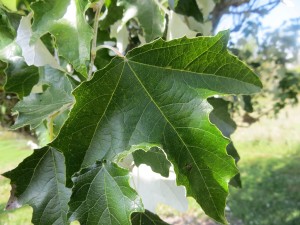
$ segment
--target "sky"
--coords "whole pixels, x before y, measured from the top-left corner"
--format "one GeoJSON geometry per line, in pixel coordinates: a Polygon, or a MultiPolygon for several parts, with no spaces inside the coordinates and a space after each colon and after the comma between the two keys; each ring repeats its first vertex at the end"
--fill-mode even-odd
{"type": "MultiPolygon", "coordinates": [[[[292,18],[300,18],[300,0],[282,0],[282,2],[267,15],[263,18],[262,22],[264,27],[276,28],[280,26],[283,22],[292,18]],[[286,4],[282,3],[286,1],[286,4]]],[[[232,20],[230,17],[227,17],[223,18],[219,26],[218,25],[218,30],[222,30],[229,29],[232,25],[232,20]]]]}
{"type": "Polygon", "coordinates": [[[293,18],[300,18],[300,0],[289,0],[286,4],[282,3],[279,4],[270,14],[266,16],[263,22],[265,26],[267,26],[274,27],[274,28],[278,27],[286,20],[293,18]],[[291,4],[289,7],[289,3],[288,2],[291,2],[291,4]]]}

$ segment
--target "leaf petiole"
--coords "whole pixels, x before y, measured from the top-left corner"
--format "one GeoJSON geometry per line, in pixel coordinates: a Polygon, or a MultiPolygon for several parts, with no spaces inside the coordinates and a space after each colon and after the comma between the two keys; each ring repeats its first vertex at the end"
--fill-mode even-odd
{"type": "Polygon", "coordinates": [[[93,29],[94,33],[92,42],[91,53],[91,58],[89,68],[88,79],[90,79],[93,72],[94,63],[96,56],[96,47],[97,43],[98,27],[99,24],[98,23],[100,15],[101,10],[103,5],[103,1],[99,0],[95,5],[94,3],[93,8],[95,12],[94,22],[93,29]]]}
{"type": "Polygon", "coordinates": [[[124,58],[125,57],[118,49],[108,45],[100,45],[96,47],[95,52],[96,52],[101,49],[106,48],[111,50],[117,55],[120,57],[124,58]]]}

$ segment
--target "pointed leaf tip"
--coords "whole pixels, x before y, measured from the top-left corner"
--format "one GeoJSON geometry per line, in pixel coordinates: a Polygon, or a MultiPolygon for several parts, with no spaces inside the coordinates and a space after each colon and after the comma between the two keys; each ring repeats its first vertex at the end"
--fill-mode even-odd
{"type": "Polygon", "coordinates": [[[186,186],[188,196],[194,197],[208,215],[220,222],[225,223],[224,209],[228,192],[228,181],[238,173],[233,158],[227,155],[226,148],[228,141],[215,126],[210,123],[208,116],[212,108],[205,99],[216,94],[232,94],[253,93],[259,89],[259,79],[249,68],[235,57],[228,53],[225,41],[227,32],[213,37],[200,37],[191,39],[183,38],[167,42],[159,40],[153,42],[132,50],[126,55],[126,60],[121,58],[114,58],[109,65],[98,71],[90,81],[81,84],[73,93],[76,99],[76,103],[59,135],[51,145],[61,150],[66,157],[68,185],[70,185],[70,176],[82,168],[92,165],[97,160],[113,160],[121,152],[130,150],[132,146],[143,143],[156,144],[162,148],[170,161],[174,166],[177,177],[177,184],[186,186]]]}
{"type": "Polygon", "coordinates": [[[69,205],[70,208],[69,213],[69,217],[71,221],[77,220],[82,224],[94,225],[103,224],[114,224],[131,225],[130,221],[130,217],[133,212],[142,212],[144,211],[142,203],[140,198],[134,190],[129,186],[129,176],[128,171],[119,167],[115,164],[107,161],[106,163],[98,162],[90,167],[83,169],[73,177],[74,186],[72,190],[73,192],[69,205]]]}

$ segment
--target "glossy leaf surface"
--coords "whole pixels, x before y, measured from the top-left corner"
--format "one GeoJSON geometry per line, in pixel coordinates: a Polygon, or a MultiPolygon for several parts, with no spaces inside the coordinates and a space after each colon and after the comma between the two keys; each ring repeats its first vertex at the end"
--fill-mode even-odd
{"type": "Polygon", "coordinates": [[[49,86],[44,92],[40,93],[32,93],[28,96],[23,98],[23,100],[17,103],[13,110],[14,110],[18,113],[18,117],[16,122],[11,128],[15,129],[28,125],[33,129],[40,125],[47,117],[61,110],[64,106],[72,104],[74,100],[71,94],[73,87],[69,77],[61,71],[47,67],[43,70],[41,85],[49,86]]]}
{"type": "Polygon", "coordinates": [[[160,149],[156,147],[152,148],[148,151],[140,150],[133,152],[133,156],[136,167],[142,164],[145,164],[151,167],[153,172],[160,173],[162,176],[167,177],[169,176],[169,171],[171,164],[166,158],[164,152],[160,149]]]}
{"type": "MultiPolygon", "coordinates": [[[[173,8],[176,13],[181,14],[185,16],[190,16],[197,20],[199,22],[203,22],[203,16],[197,4],[196,0],[178,0],[177,5],[175,1],[175,5],[174,8],[173,8]]],[[[173,5],[169,3],[171,7],[173,5]]]]}
{"type": "Polygon", "coordinates": [[[168,223],[167,223],[162,220],[156,215],[147,210],[143,213],[136,213],[132,214],[132,218],[131,219],[132,225],[168,225],[168,223]]]}
{"type": "Polygon", "coordinates": [[[107,66],[95,74],[92,80],[84,83],[74,91],[76,103],[59,135],[52,144],[63,152],[66,158],[67,170],[67,177],[69,181],[72,174],[84,167],[91,165],[97,160],[113,160],[116,155],[135,146],[144,143],[161,146],[174,166],[177,177],[177,184],[186,186],[187,195],[194,197],[208,215],[220,222],[225,223],[224,211],[226,198],[228,194],[228,182],[237,172],[234,161],[226,152],[226,147],[229,141],[225,139],[217,128],[209,122],[208,115],[212,108],[207,102],[207,98],[215,94],[246,94],[255,92],[260,90],[261,84],[257,76],[237,58],[229,54],[226,48],[229,33],[223,32],[214,37],[200,37],[192,39],[183,38],[167,42],[159,40],[130,51],[124,58],[116,58],[107,66]]]}
{"type": "Polygon", "coordinates": [[[115,225],[130,225],[130,217],[133,212],[143,212],[143,206],[140,198],[134,190],[129,186],[129,176],[128,171],[117,166],[116,164],[108,162],[103,163],[97,162],[96,164],[88,168],[83,169],[73,177],[74,186],[72,190],[73,191],[69,205],[70,209],[69,215],[71,221],[78,220],[81,225],[104,225],[108,224],[115,225]]]}
{"type": "MultiPolygon", "coordinates": [[[[209,98],[208,101],[213,107],[214,108],[212,112],[210,113],[209,117],[212,123],[216,125],[220,130],[225,137],[230,138],[231,134],[233,134],[236,129],[237,125],[231,117],[228,111],[228,108],[229,102],[220,98],[209,98]]],[[[227,146],[226,149],[228,154],[234,158],[236,163],[239,161],[240,157],[235,147],[231,141],[227,146]]],[[[231,179],[230,184],[236,187],[240,187],[242,186],[240,176],[240,174],[237,174],[231,179]]]]}
{"type": "Polygon", "coordinates": [[[28,204],[33,207],[33,215],[32,222],[36,225],[63,225],[68,224],[67,219],[68,203],[71,191],[65,187],[65,167],[63,155],[55,149],[50,147],[46,147],[41,149],[35,150],[33,154],[24,160],[18,167],[11,171],[5,173],[4,176],[11,179],[12,190],[10,199],[7,205],[7,209],[12,209],[17,208],[23,205],[28,204]]]}

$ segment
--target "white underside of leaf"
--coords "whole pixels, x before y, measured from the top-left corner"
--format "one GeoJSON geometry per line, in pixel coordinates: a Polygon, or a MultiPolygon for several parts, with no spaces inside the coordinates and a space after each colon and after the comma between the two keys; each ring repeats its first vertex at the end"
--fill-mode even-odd
{"type": "Polygon", "coordinates": [[[22,50],[22,55],[24,58],[26,63],[30,66],[30,65],[41,66],[49,65],[54,68],[59,69],[61,69],[55,58],[54,58],[39,38],[34,44],[30,44],[30,40],[32,35],[32,30],[31,25],[32,13],[27,16],[22,18],[20,22],[20,24],[17,31],[16,43],[19,45],[22,50]]]}
{"type": "Polygon", "coordinates": [[[184,36],[191,37],[195,37],[197,33],[197,32],[190,30],[186,24],[182,21],[181,16],[172,11],[170,11],[169,20],[169,26],[167,38],[168,40],[172,40],[178,38],[180,38],[184,36]]]}
{"type": "Polygon", "coordinates": [[[170,206],[182,212],[186,211],[188,208],[188,203],[186,197],[186,191],[184,187],[176,185],[176,177],[175,172],[171,170],[168,178],[163,177],[159,174],[153,172],[149,166],[143,164],[138,167],[134,167],[132,171],[131,182],[131,186],[136,189],[136,190],[141,197],[145,208],[154,213],[156,208],[159,203],[162,203],[170,206]]]}
{"type": "Polygon", "coordinates": [[[135,16],[136,16],[137,12],[137,11],[136,7],[131,7],[124,13],[124,17],[120,20],[115,23],[111,26],[111,32],[110,34],[111,38],[116,38],[117,40],[116,46],[121,53],[125,53],[126,47],[127,47],[129,43],[128,39],[129,35],[129,33],[126,26],[126,23],[135,16]]]}

